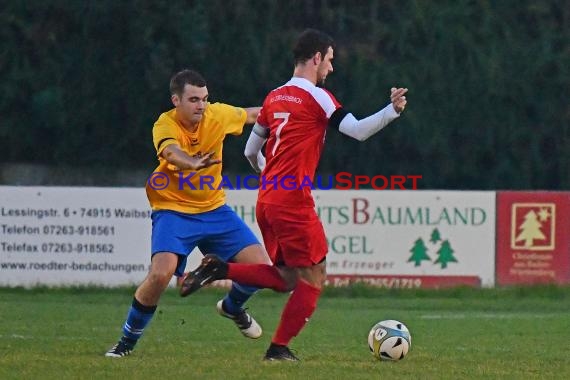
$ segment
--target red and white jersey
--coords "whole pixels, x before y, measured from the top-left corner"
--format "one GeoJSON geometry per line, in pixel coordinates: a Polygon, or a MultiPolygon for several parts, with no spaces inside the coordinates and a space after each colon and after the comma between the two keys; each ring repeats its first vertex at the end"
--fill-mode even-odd
{"type": "Polygon", "coordinates": [[[303,78],[293,77],[290,81],[270,92],[265,99],[256,123],[270,130],[266,146],[266,165],[261,175],[258,202],[300,207],[314,207],[314,201],[311,194],[311,186],[323,150],[327,124],[331,116],[341,105],[332,94],[303,78]]]}

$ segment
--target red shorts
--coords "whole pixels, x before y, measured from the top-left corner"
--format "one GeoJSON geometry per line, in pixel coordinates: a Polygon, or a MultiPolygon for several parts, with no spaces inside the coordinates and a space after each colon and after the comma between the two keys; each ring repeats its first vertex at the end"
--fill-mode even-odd
{"type": "Polygon", "coordinates": [[[263,203],[257,203],[256,210],[256,218],[261,231],[266,249],[272,261],[277,265],[285,265],[291,267],[307,267],[319,263],[325,258],[328,251],[327,242],[322,224],[313,208],[307,208],[287,207],[263,203]]]}

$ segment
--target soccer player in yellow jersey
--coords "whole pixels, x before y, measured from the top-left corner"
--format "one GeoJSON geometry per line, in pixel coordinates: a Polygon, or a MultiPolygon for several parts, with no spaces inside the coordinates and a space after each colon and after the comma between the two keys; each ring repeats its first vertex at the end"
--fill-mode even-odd
{"type": "MultiPolygon", "coordinates": [[[[191,70],[183,70],[172,77],[170,84],[171,99],[175,108],[160,115],[153,128],[153,139],[160,164],[147,181],[146,191],[152,210],[151,267],[148,275],[136,291],[123,328],[123,337],[105,355],[109,357],[122,357],[130,354],[145,328],[152,318],[161,295],[168,285],[173,275],[182,276],[186,265],[188,255],[197,246],[203,254],[214,253],[224,260],[245,263],[271,263],[265,250],[252,232],[230,207],[226,205],[224,191],[218,188],[222,180],[221,167],[223,141],[228,134],[238,135],[242,133],[244,124],[254,124],[259,113],[260,107],[242,108],[220,103],[208,104],[208,92],[205,81],[199,73],[191,70]]],[[[229,293],[217,303],[217,310],[223,316],[233,320],[245,337],[258,338],[262,335],[261,326],[241,307],[257,289],[234,282],[229,293]]]]}

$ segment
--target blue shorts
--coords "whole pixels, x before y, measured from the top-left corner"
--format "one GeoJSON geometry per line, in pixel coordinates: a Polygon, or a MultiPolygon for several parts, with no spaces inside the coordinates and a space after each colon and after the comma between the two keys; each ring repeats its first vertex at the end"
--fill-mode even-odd
{"type": "Polygon", "coordinates": [[[152,211],[152,226],[151,249],[152,255],[161,252],[171,252],[177,254],[179,258],[175,276],[182,276],[186,266],[187,258],[194,248],[198,247],[203,254],[214,254],[226,261],[231,261],[233,257],[243,249],[251,245],[259,244],[258,239],[248,227],[229,206],[224,205],[214,210],[197,214],[190,214],[167,210],[152,211]]]}

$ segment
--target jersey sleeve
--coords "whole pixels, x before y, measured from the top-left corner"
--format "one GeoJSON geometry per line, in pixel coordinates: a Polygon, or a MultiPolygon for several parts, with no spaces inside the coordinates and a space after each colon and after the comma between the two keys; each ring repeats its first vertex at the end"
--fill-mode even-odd
{"type": "Polygon", "coordinates": [[[159,119],[155,124],[152,131],[153,137],[153,143],[157,153],[157,156],[160,156],[162,152],[167,146],[175,144],[179,144],[177,137],[178,135],[176,129],[172,124],[168,123],[163,120],[159,119]]]}
{"type": "Polygon", "coordinates": [[[212,109],[214,117],[221,123],[224,129],[225,134],[238,135],[242,134],[243,128],[247,118],[247,114],[244,108],[232,106],[227,104],[221,103],[214,103],[209,105],[212,109]]]}
{"type": "Polygon", "coordinates": [[[331,92],[323,88],[322,87],[322,91],[323,91],[325,95],[323,100],[321,104],[328,118],[330,119],[334,112],[343,107],[340,103],[334,96],[331,92]]]}

